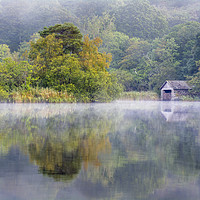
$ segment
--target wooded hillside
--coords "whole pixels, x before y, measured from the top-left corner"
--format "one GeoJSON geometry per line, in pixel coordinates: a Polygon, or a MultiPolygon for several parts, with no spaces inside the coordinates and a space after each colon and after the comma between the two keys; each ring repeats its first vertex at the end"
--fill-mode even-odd
{"type": "MultiPolygon", "coordinates": [[[[35,42],[45,34],[45,27],[68,23],[74,24],[83,36],[88,34],[88,40],[94,40],[101,37],[102,45],[97,45],[99,53],[112,53],[112,60],[108,69],[106,67],[106,73],[112,74],[113,77],[117,77],[118,83],[122,85],[125,91],[129,91],[133,90],[142,91],[153,90],[157,91],[165,80],[190,80],[194,86],[194,92],[199,94],[198,84],[199,80],[200,52],[200,2],[196,0],[108,0],[8,0],[0,0],[0,59],[2,67],[7,61],[3,60],[8,57],[18,64],[12,64],[19,67],[19,62],[26,62],[32,66],[32,62],[35,58],[30,59],[30,41],[35,42]]],[[[44,87],[55,87],[57,86],[48,85],[38,85],[44,87]]],[[[64,54],[71,53],[64,50],[64,54]]],[[[62,42],[63,47],[67,46],[62,42]]],[[[81,44],[79,50],[82,51],[81,44]]],[[[53,31],[51,34],[57,33],[53,31]]],[[[31,47],[33,52],[33,44],[31,47]]],[[[0,86],[3,87],[3,82],[0,86]]],[[[3,90],[9,91],[4,88],[3,90]]]]}

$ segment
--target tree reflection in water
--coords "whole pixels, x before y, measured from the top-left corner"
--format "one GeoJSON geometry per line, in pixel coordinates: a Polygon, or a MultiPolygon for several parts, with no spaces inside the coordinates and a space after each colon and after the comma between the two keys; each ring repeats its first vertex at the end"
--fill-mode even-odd
{"type": "Polygon", "coordinates": [[[158,107],[147,110],[142,107],[122,105],[120,108],[116,103],[114,107],[108,105],[102,108],[98,105],[92,106],[85,105],[76,109],[71,105],[65,113],[62,108],[58,112],[50,109],[49,113],[45,108],[45,114],[41,115],[39,110],[32,113],[26,112],[20,115],[16,115],[11,112],[5,113],[0,115],[0,134],[1,154],[6,156],[13,146],[18,146],[23,154],[28,155],[30,162],[38,166],[39,172],[58,181],[69,182],[73,180],[75,185],[78,189],[86,198],[115,199],[160,199],[154,196],[154,194],[162,196],[158,191],[164,188],[169,188],[169,183],[173,182],[176,189],[176,183],[187,184],[191,182],[198,183],[200,172],[200,144],[199,140],[200,136],[200,116],[195,107],[192,112],[185,107],[181,111],[173,107],[170,111],[170,118],[163,117],[163,112],[157,102],[158,107]],[[177,115],[182,115],[179,121],[177,115]],[[171,113],[174,109],[175,116],[171,113]]]}
{"type": "Polygon", "coordinates": [[[56,180],[72,180],[79,172],[83,162],[84,169],[87,170],[88,164],[91,163],[97,167],[101,165],[99,158],[100,154],[110,153],[111,149],[109,138],[107,135],[111,128],[112,123],[108,118],[108,116],[93,112],[91,108],[82,111],[70,110],[64,114],[57,114],[53,115],[50,113],[44,117],[36,116],[27,114],[17,117],[13,114],[4,116],[1,118],[1,122],[9,121],[9,124],[6,123],[6,127],[1,130],[1,142],[4,147],[5,154],[9,152],[9,149],[14,145],[18,145],[22,152],[29,155],[30,159],[30,162],[36,164],[39,168],[39,172],[54,178],[56,180]]]}

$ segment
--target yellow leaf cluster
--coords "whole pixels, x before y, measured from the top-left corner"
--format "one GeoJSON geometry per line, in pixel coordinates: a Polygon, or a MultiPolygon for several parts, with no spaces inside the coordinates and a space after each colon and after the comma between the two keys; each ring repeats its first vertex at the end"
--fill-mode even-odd
{"type": "Polygon", "coordinates": [[[106,71],[106,68],[109,68],[110,64],[110,63],[112,60],[112,56],[111,54],[101,53],[97,49],[101,46],[102,42],[101,38],[98,37],[92,40],[90,40],[88,35],[87,34],[84,38],[83,47],[82,52],[81,50],[80,54],[82,65],[86,70],[89,70],[94,69],[98,71],[106,71]]]}

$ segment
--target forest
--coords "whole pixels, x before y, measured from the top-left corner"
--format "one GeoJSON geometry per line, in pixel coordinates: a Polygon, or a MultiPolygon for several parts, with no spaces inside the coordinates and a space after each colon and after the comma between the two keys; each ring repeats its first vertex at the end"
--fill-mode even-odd
{"type": "Polygon", "coordinates": [[[200,95],[200,1],[194,0],[96,0],[0,0],[0,101],[27,102],[107,102],[118,98],[123,91],[154,91],[159,93],[159,89],[165,80],[187,80],[192,86],[191,94],[200,95]]]}

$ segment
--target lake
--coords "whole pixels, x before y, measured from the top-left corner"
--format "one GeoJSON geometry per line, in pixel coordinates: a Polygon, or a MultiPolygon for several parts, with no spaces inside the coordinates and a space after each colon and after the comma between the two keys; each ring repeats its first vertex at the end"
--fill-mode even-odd
{"type": "Polygon", "coordinates": [[[200,102],[178,102],[118,101],[113,103],[103,104],[0,104],[0,200],[88,200],[92,199],[107,200],[190,200],[200,199],[200,102]]]}

